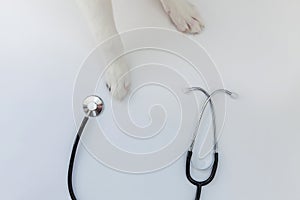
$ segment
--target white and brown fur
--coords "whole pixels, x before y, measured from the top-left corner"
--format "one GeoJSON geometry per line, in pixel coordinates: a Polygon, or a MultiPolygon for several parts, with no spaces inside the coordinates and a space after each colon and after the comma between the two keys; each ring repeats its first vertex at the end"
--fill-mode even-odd
{"type": "MultiPolygon", "coordinates": [[[[118,34],[114,20],[113,13],[112,4],[112,0],[76,0],[85,17],[88,21],[90,29],[95,37],[97,44],[103,41],[109,37],[118,34]]],[[[204,27],[200,20],[199,15],[195,7],[186,0],[156,0],[160,1],[165,11],[173,23],[179,31],[189,33],[195,34],[200,32],[204,27]]],[[[127,73],[129,69],[125,61],[119,61],[112,64],[108,69],[105,75],[106,79],[106,84],[113,97],[120,100],[125,97],[129,90],[130,84],[130,80],[129,76],[122,76],[127,73]]],[[[121,52],[123,48],[122,42],[120,38],[117,43],[116,41],[109,50],[110,51],[117,54],[121,52]]]]}

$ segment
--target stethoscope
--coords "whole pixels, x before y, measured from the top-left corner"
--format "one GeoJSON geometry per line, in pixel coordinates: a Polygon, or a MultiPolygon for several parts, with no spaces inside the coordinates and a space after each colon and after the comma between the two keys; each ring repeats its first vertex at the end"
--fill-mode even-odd
{"type": "MultiPolygon", "coordinates": [[[[197,187],[196,195],[195,200],[199,200],[200,198],[202,187],[208,185],[214,178],[217,170],[218,164],[218,153],[217,149],[218,143],[217,144],[216,124],[216,120],[214,104],[213,105],[212,97],[218,93],[224,93],[232,97],[236,94],[224,89],[220,89],[216,90],[210,94],[205,90],[199,87],[190,87],[186,92],[196,91],[200,91],[206,95],[206,99],[201,109],[199,119],[196,126],[193,136],[191,144],[187,153],[186,164],[186,176],[189,181],[197,187]],[[197,133],[205,110],[209,102],[211,108],[213,128],[214,140],[213,152],[214,154],[214,159],[211,170],[210,176],[206,180],[200,181],[195,180],[192,176],[190,170],[191,160],[193,152],[195,141],[197,137],[197,133]]],[[[67,182],[68,180],[68,188],[70,196],[72,200],[77,200],[73,187],[72,182],[73,170],[76,153],[79,142],[84,129],[90,117],[96,117],[100,115],[103,111],[104,107],[104,103],[102,99],[95,95],[91,95],[86,98],[83,102],[83,109],[86,114],[82,121],[77,133],[73,146],[69,163],[67,182]]]]}

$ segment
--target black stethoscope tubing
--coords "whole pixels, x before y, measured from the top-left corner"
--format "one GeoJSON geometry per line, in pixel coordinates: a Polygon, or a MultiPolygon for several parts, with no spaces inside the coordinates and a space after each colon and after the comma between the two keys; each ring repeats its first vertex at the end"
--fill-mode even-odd
{"type": "Polygon", "coordinates": [[[85,116],[76,135],[76,137],[73,146],[69,163],[68,172],[67,183],[68,181],[68,189],[70,196],[72,200],[77,200],[76,195],[75,195],[72,182],[73,172],[74,163],[76,155],[77,148],[83,131],[86,124],[87,124],[89,117],[87,116],[85,116]]]}
{"type": "Polygon", "coordinates": [[[196,195],[195,200],[199,200],[200,198],[202,187],[208,185],[214,178],[216,174],[218,165],[218,152],[214,153],[214,161],[211,172],[210,176],[205,180],[203,181],[198,181],[194,179],[191,175],[190,168],[191,160],[193,152],[189,150],[187,153],[186,164],[186,176],[187,178],[190,182],[191,183],[197,187],[196,195]]]}

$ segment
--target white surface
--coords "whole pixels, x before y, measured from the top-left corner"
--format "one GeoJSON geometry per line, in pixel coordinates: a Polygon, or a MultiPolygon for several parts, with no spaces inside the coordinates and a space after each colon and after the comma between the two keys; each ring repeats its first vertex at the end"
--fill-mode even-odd
{"type": "MultiPolygon", "coordinates": [[[[240,94],[239,101],[228,101],[227,120],[220,144],[221,158],[219,171],[214,182],[204,189],[202,199],[247,200],[259,199],[292,200],[300,198],[299,185],[300,175],[299,144],[300,86],[299,51],[299,2],[266,0],[256,1],[235,0],[219,1],[202,0],[197,2],[206,26],[205,32],[195,38],[203,44],[217,63],[227,87],[240,94]]],[[[91,36],[73,0],[63,1],[26,1],[14,0],[1,2],[0,19],[0,56],[1,115],[0,172],[0,199],[12,200],[35,199],[69,199],[66,184],[67,165],[75,131],[72,109],[72,95],[73,83],[81,62],[93,46],[91,36]]],[[[92,158],[83,149],[79,149],[74,185],[79,198],[83,200],[96,199],[168,199],[177,200],[194,198],[194,187],[187,182],[184,175],[184,158],[168,168],[157,173],[139,176],[117,173],[101,165],[92,158]]],[[[116,17],[120,31],[145,26],[172,27],[156,0],[132,0],[129,7],[124,1],[115,0],[116,17]]]]}

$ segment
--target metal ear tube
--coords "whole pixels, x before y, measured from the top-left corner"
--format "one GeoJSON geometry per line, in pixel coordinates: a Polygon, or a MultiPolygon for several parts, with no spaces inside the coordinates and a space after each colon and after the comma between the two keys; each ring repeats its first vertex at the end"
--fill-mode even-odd
{"type": "Polygon", "coordinates": [[[219,155],[217,150],[218,144],[216,132],[216,117],[214,105],[212,99],[212,97],[218,93],[224,93],[232,97],[232,98],[236,98],[237,96],[238,95],[230,91],[223,89],[219,89],[214,91],[210,94],[205,90],[203,88],[197,87],[191,87],[193,88],[188,88],[187,92],[196,91],[201,91],[207,97],[202,107],[197,125],[194,133],[190,147],[187,154],[186,163],[186,176],[190,183],[196,186],[197,189],[196,192],[195,200],[199,200],[201,195],[202,187],[208,185],[214,178],[215,177],[218,165],[219,155]],[[212,113],[213,128],[214,140],[214,159],[210,175],[206,180],[200,181],[195,180],[192,176],[190,171],[191,159],[192,157],[194,144],[196,139],[198,130],[205,110],[208,104],[209,102],[211,107],[212,113]]]}

